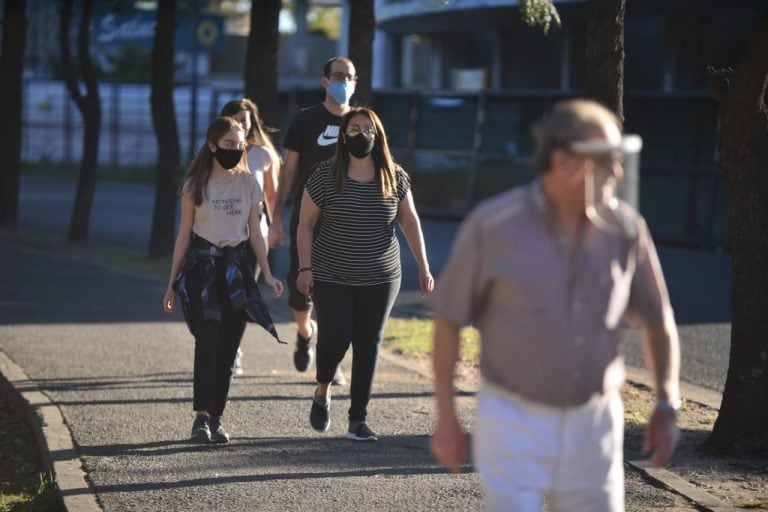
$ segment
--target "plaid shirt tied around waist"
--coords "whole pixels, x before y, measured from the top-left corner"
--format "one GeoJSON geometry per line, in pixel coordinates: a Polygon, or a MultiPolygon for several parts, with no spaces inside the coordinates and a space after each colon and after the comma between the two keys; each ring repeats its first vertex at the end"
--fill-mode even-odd
{"type": "Polygon", "coordinates": [[[174,288],[180,299],[186,323],[193,336],[190,296],[186,281],[188,273],[199,267],[203,267],[203,284],[201,292],[202,311],[204,320],[220,321],[221,317],[219,296],[216,285],[217,265],[223,265],[228,295],[234,309],[244,315],[247,321],[256,323],[265,329],[280,343],[286,344],[279,337],[266,304],[260,293],[252,271],[248,271],[248,240],[232,247],[218,247],[200,236],[193,235],[179,272],[174,282],[174,288]]]}

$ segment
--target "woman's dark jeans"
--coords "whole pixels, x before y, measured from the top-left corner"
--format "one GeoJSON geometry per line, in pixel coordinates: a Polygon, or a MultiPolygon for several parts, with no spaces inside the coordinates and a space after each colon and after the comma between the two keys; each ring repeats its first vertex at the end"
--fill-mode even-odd
{"type": "Polygon", "coordinates": [[[187,276],[187,286],[189,291],[192,314],[192,329],[195,339],[193,399],[193,410],[198,411],[206,411],[213,416],[221,416],[225,408],[233,372],[234,359],[245,329],[246,321],[243,314],[236,312],[229,298],[222,264],[217,270],[216,289],[218,294],[221,316],[221,321],[204,320],[202,313],[201,289],[203,272],[201,268],[194,269],[187,276]]]}
{"type": "Polygon", "coordinates": [[[318,323],[317,346],[317,382],[330,384],[338,367],[351,343],[353,349],[351,383],[350,388],[351,404],[349,410],[349,421],[365,421],[367,414],[367,405],[370,399],[372,382],[375,370],[379,345],[386,322],[400,287],[400,279],[393,282],[370,286],[351,286],[332,283],[315,281],[312,294],[318,323]]]}

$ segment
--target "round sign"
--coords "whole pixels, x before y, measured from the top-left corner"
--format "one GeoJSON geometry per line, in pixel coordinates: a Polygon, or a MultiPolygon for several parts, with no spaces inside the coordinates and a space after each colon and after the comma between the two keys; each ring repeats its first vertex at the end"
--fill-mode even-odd
{"type": "Polygon", "coordinates": [[[218,26],[212,20],[202,20],[199,24],[196,30],[196,38],[200,45],[204,47],[214,44],[218,38],[220,32],[218,26]]]}

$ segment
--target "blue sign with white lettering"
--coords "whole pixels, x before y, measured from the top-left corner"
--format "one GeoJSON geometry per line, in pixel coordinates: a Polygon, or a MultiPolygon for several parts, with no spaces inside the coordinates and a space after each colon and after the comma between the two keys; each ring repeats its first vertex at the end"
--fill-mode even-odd
{"type": "MultiPolygon", "coordinates": [[[[157,22],[155,13],[147,11],[133,11],[128,14],[119,15],[114,13],[108,13],[97,18],[93,25],[93,41],[100,45],[117,45],[129,43],[141,46],[152,46],[157,22]]],[[[199,16],[196,20],[184,18],[177,21],[174,37],[174,45],[176,49],[194,49],[196,44],[199,50],[214,50],[223,48],[224,26],[222,16],[206,15],[199,16]]]]}
{"type": "Polygon", "coordinates": [[[135,11],[127,16],[120,16],[110,13],[96,19],[93,26],[93,41],[98,44],[121,44],[125,43],[146,44],[152,44],[156,25],[156,17],[154,13],[143,11],[135,11]]]}

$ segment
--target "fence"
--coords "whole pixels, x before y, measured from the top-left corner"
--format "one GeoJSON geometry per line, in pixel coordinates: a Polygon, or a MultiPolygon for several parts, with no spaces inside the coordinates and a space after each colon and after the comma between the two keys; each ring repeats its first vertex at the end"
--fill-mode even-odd
{"type": "MultiPolygon", "coordinates": [[[[389,143],[398,161],[412,174],[414,198],[425,215],[461,217],[479,200],[531,179],[533,174],[526,161],[534,145],[528,129],[552,102],[565,96],[562,92],[533,90],[510,93],[472,93],[405,91],[377,91],[373,105],[386,127],[389,143]]],[[[704,94],[671,95],[630,93],[625,98],[626,131],[642,134],[644,141],[640,179],[640,208],[657,238],[664,242],[711,249],[727,247],[727,200],[724,176],[715,163],[717,140],[717,104],[704,94]]],[[[149,86],[145,84],[101,83],[100,88],[103,110],[99,162],[103,169],[155,166],[157,159],[157,147],[151,119],[149,86]]],[[[62,83],[32,80],[25,85],[23,162],[36,164],[78,164],[82,150],[82,120],[62,83]]],[[[203,132],[225,102],[242,96],[242,90],[201,85],[196,88],[196,104],[192,105],[193,88],[181,84],[173,91],[183,162],[187,161],[202,142],[203,132]]],[[[285,91],[279,95],[281,117],[279,126],[283,133],[296,110],[322,100],[321,89],[285,91]]]]}

